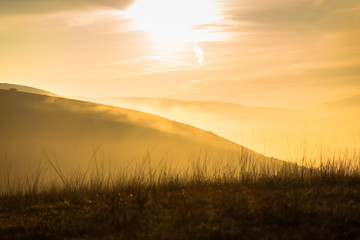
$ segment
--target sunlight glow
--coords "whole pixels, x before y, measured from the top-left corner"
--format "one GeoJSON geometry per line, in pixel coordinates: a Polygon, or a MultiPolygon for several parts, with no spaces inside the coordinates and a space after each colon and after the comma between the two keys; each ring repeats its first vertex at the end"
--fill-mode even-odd
{"type": "Polygon", "coordinates": [[[209,24],[215,21],[217,16],[217,8],[214,0],[165,0],[139,0],[134,3],[134,5],[128,9],[128,15],[134,19],[134,26],[138,29],[150,32],[156,39],[167,42],[198,41],[199,33],[195,28],[201,25],[209,24]]]}

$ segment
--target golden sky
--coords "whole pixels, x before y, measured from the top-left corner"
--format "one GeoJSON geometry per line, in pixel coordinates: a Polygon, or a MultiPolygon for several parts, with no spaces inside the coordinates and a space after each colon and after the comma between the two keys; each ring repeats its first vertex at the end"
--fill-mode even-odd
{"type": "Polygon", "coordinates": [[[354,95],[360,93],[360,0],[354,0],[214,0],[80,0],[74,1],[52,0],[2,0],[0,4],[0,81],[37,87],[67,96],[101,97],[106,96],[136,96],[236,102],[251,105],[293,107],[313,106],[320,103],[354,95]]]}

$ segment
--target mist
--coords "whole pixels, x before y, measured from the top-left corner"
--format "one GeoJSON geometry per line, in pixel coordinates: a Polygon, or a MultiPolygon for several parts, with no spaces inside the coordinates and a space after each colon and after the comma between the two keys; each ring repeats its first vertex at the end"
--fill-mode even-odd
{"type": "Polygon", "coordinates": [[[295,162],[305,154],[313,159],[318,158],[322,155],[330,155],[344,151],[359,151],[360,129],[358,125],[360,121],[360,106],[356,104],[347,104],[339,106],[338,102],[331,103],[300,109],[292,109],[264,107],[251,107],[233,103],[190,101],[150,98],[92,98],[91,101],[138,110],[162,116],[173,120],[192,125],[211,132],[266,155],[295,162]]]}
{"type": "MultiPolygon", "coordinates": [[[[249,157],[257,159],[256,166],[274,161],[262,155],[219,136],[192,126],[151,114],[129,109],[57,97],[10,90],[0,90],[0,133],[0,159],[2,176],[11,175],[15,177],[25,176],[36,173],[39,168],[45,167],[50,170],[55,166],[65,174],[70,176],[76,172],[93,171],[100,166],[106,171],[117,168],[124,171],[138,168],[146,163],[155,167],[161,164],[179,169],[186,169],[193,160],[205,157],[209,162],[209,166],[226,166],[233,157],[238,158],[249,157]]],[[[56,176],[53,169],[49,175],[56,176]]]]}

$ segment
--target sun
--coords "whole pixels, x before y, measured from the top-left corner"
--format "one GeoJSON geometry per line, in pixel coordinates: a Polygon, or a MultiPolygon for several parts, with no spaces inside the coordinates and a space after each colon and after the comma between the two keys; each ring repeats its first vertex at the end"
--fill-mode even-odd
{"type": "Polygon", "coordinates": [[[204,31],[200,31],[201,26],[214,22],[217,17],[217,8],[215,0],[137,0],[127,11],[128,15],[134,20],[134,27],[140,30],[148,31],[155,39],[170,43],[188,41],[196,42],[204,38],[204,31]]]}

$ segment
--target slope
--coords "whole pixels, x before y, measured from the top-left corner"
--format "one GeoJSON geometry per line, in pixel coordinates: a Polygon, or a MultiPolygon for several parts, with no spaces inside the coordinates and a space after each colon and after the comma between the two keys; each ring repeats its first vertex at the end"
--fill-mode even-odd
{"type": "Polygon", "coordinates": [[[0,83],[0,89],[8,90],[11,89],[14,91],[18,91],[32,93],[40,94],[45,95],[53,96],[57,96],[57,95],[51,92],[36,88],[23,85],[15,84],[4,83],[0,83]]]}
{"type": "Polygon", "coordinates": [[[246,146],[256,151],[270,156],[274,156],[281,159],[288,159],[292,161],[292,154],[288,154],[288,142],[289,138],[298,138],[298,132],[302,133],[304,124],[305,125],[309,116],[309,111],[270,107],[252,106],[248,106],[236,103],[205,101],[186,101],[170,99],[151,98],[117,97],[110,98],[79,98],[81,99],[116,106],[129,108],[162,116],[166,118],[195,126],[208,131],[211,131],[220,136],[246,146]]]}
{"type": "Polygon", "coordinates": [[[251,168],[260,168],[268,164],[279,164],[283,161],[271,159],[209,132],[204,131],[194,127],[153,115],[128,109],[62,98],[15,91],[0,90],[0,157],[2,165],[7,164],[3,169],[9,169],[9,164],[16,175],[21,175],[37,167],[40,163],[50,159],[60,165],[64,172],[72,172],[86,169],[90,160],[94,160],[94,154],[107,167],[114,165],[123,169],[132,162],[137,166],[141,166],[144,156],[156,166],[160,161],[164,161],[170,166],[176,166],[181,169],[189,164],[191,158],[197,157],[200,151],[206,155],[214,166],[229,161],[236,163],[252,160],[251,168]]]}

